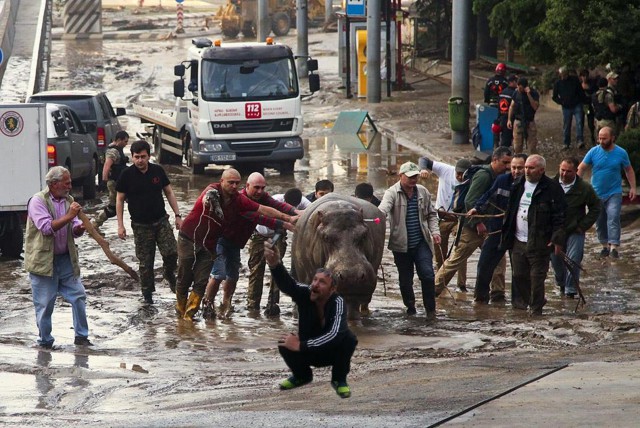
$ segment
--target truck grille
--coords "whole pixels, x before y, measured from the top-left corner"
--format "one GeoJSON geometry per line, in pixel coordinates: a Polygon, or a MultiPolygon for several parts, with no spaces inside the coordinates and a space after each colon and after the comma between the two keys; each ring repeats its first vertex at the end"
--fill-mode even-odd
{"type": "Polygon", "coordinates": [[[270,155],[273,150],[277,148],[277,144],[276,140],[260,140],[258,141],[247,141],[231,142],[229,143],[231,150],[235,151],[238,157],[266,156],[270,155]]]}
{"type": "Polygon", "coordinates": [[[214,133],[219,134],[248,133],[257,133],[276,132],[291,131],[293,127],[294,118],[284,118],[286,119],[262,120],[238,121],[211,122],[211,126],[214,133]]]}

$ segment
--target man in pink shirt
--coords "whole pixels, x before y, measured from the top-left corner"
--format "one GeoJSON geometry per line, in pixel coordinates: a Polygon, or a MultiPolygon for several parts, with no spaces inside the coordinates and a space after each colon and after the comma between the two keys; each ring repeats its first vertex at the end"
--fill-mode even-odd
{"type": "Polygon", "coordinates": [[[25,267],[30,277],[37,324],[39,331],[38,346],[52,350],[54,341],[51,318],[58,293],[71,304],[75,336],[74,345],[91,346],[88,336],[88,326],[86,314],[86,297],[85,290],[81,281],[77,250],[74,239],[82,235],[85,230],[81,222],[77,217],[82,208],[69,194],[72,186],[69,171],[63,167],[57,166],[50,169],[46,176],[47,188],[35,194],[30,200],[28,206],[28,216],[26,228],[25,267]]]}

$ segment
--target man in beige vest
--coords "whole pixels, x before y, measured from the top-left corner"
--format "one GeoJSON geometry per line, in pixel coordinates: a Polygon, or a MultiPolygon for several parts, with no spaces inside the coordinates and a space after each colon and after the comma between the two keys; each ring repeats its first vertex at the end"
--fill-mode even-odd
{"type": "Polygon", "coordinates": [[[86,297],[85,290],[81,281],[77,250],[74,239],[82,235],[85,230],[81,222],[77,217],[82,208],[69,194],[72,187],[70,173],[65,167],[57,166],[50,169],[46,176],[47,188],[35,194],[30,200],[28,206],[28,216],[26,228],[25,267],[30,277],[37,324],[39,331],[38,345],[45,349],[52,349],[54,341],[52,334],[52,315],[57,295],[61,295],[71,305],[75,338],[74,345],[91,346],[88,336],[88,326],[86,314],[86,297]]]}

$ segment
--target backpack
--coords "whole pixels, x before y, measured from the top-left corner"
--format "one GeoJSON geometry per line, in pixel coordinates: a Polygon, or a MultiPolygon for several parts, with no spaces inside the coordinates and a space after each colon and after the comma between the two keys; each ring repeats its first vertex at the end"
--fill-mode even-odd
{"type": "Polygon", "coordinates": [[[469,190],[473,176],[480,170],[483,169],[483,165],[473,165],[467,169],[463,175],[463,182],[455,186],[454,193],[451,205],[450,210],[456,213],[463,213],[467,211],[465,205],[465,199],[469,190]]]}
{"type": "Polygon", "coordinates": [[[607,89],[599,89],[596,93],[592,94],[592,104],[594,108],[594,115],[597,120],[601,120],[605,119],[610,120],[615,119],[615,114],[611,112],[608,105],[606,104],[605,99],[607,93],[613,94],[610,89],[606,88],[607,89]]]}
{"type": "Polygon", "coordinates": [[[480,150],[482,137],[480,132],[480,128],[477,124],[472,130],[472,134],[471,138],[474,149],[479,150],[480,150]]]}

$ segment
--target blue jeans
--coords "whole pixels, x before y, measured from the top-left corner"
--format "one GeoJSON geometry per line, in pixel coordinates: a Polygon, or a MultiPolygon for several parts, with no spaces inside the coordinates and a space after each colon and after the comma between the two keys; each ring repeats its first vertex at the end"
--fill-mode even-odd
{"type": "MultiPolygon", "coordinates": [[[[574,294],[577,293],[576,287],[574,285],[574,280],[572,275],[566,268],[561,258],[553,253],[551,255],[551,262],[554,270],[556,283],[559,287],[564,288],[565,293],[569,294],[570,293],[574,294]]],[[[566,245],[566,255],[572,260],[578,264],[582,262],[584,250],[585,236],[583,233],[573,233],[568,237],[566,245]]],[[[580,271],[577,269],[575,277],[575,282],[579,282],[580,271]]]]}
{"type": "Polygon", "coordinates": [[[88,326],[86,314],[86,297],[85,290],[79,277],[73,277],[73,268],[69,254],[54,256],[52,277],[37,275],[30,272],[29,276],[31,281],[32,295],[36,316],[36,321],[39,331],[38,345],[52,345],[55,339],[52,335],[52,315],[57,295],[60,294],[65,300],[71,304],[74,330],[76,336],[88,337],[88,326]]]}
{"type": "Polygon", "coordinates": [[[399,252],[393,251],[394,259],[398,271],[399,279],[399,286],[403,301],[406,307],[415,307],[415,296],[413,288],[414,264],[421,283],[421,288],[424,307],[429,312],[435,311],[435,278],[433,266],[433,258],[432,253],[426,241],[423,239],[417,247],[409,249],[407,252],[399,252]]]}
{"type": "Polygon", "coordinates": [[[620,245],[620,237],[621,231],[620,220],[620,216],[622,201],[622,194],[614,194],[605,199],[601,199],[603,205],[599,216],[596,222],[596,231],[599,242],[603,245],[611,244],[616,245],[620,245]]]}
{"type": "Polygon", "coordinates": [[[217,256],[214,262],[211,272],[212,277],[218,280],[228,279],[237,281],[239,278],[239,271],[241,264],[240,249],[228,240],[224,238],[219,238],[216,249],[217,256]]]}
{"type": "Polygon", "coordinates": [[[562,107],[563,119],[563,142],[565,146],[569,146],[571,142],[571,135],[572,117],[575,117],[576,123],[576,137],[578,144],[584,143],[583,129],[584,125],[583,108],[583,104],[581,103],[572,108],[562,107]]]}

